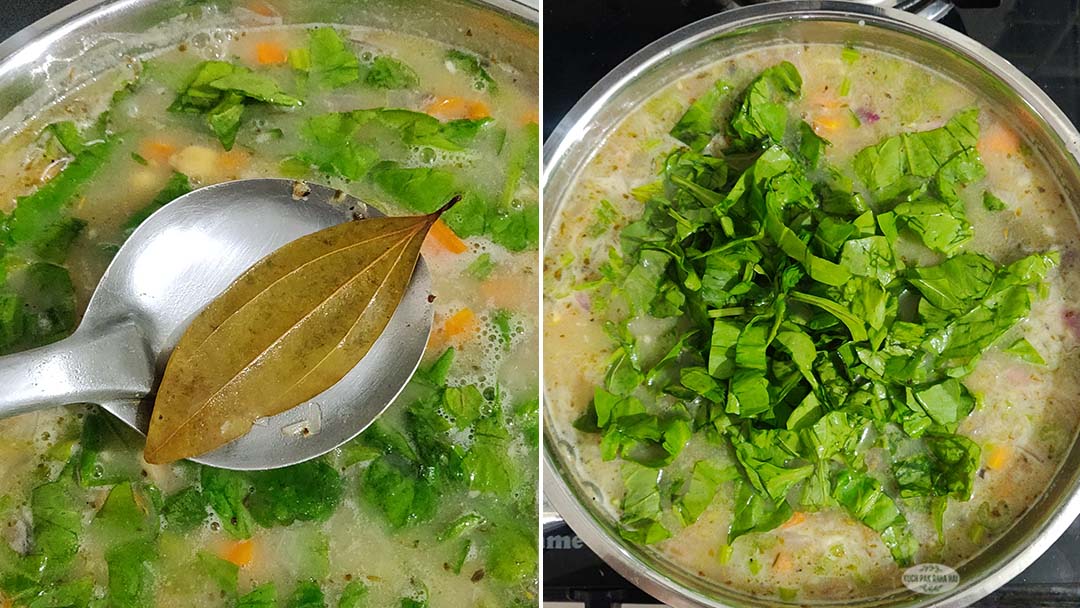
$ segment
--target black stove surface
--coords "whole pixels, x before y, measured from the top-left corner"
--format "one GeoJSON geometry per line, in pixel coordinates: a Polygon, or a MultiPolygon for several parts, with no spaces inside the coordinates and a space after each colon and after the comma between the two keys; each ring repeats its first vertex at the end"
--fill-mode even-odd
{"type": "MultiPolygon", "coordinates": [[[[544,10],[544,134],[549,136],[563,116],[593,84],[628,56],[652,41],[680,27],[732,6],[731,0],[577,0],[572,2],[548,0],[544,10]]],[[[952,10],[942,22],[971,36],[1016,65],[1048,93],[1076,125],[1080,123],[1080,0],[1003,0],[991,8],[952,10]]],[[[625,580],[595,556],[565,524],[555,523],[545,526],[544,551],[544,599],[548,602],[571,602],[592,608],[657,602],[625,580]]],[[[975,605],[980,608],[1033,608],[1080,607],[1080,519],[1053,547],[1017,578],[975,605]]]]}
{"type": "MultiPolygon", "coordinates": [[[[544,64],[546,77],[544,84],[544,129],[547,136],[579,98],[600,78],[626,58],[647,44],[680,27],[733,6],[731,0],[578,0],[546,2],[544,10],[544,64]]],[[[996,9],[956,9],[943,19],[946,24],[971,36],[1012,62],[1043,88],[1076,123],[1080,117],[1080,30],[1076,27],[1080,12],[1080,0],[1002,0],[996,9]]]]}
{"type": "Polygon", "coordinates": [[[4,40],[35,21],[70,3],[74,0],[9,0],[4,3],[4,18],[0,20],[0,41],[4,40]]]}

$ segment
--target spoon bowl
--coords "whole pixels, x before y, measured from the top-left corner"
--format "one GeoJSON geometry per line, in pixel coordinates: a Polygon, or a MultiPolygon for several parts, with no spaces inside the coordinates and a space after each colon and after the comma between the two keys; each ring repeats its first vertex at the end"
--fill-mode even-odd
{"type": "MultiPolygon", "coordinates": [[[[291,241],[342,222],[383,215],[376,210],[337,189],[285,179],[254,179],[228,182],[202,188],[174,200],[146,220],[122,246],[97,287],[79,327],[70,337],[48,346],[0,358],[0,417],[71,403],[95,403],[144,435],[148,429],[154,391],[171,353],[192,320],[250,266],[291,241]]],[[[430,334],[433,315],[430,294],[430,276],[421,257],[403,297],[390,322],[362,360],[342,380],[314,398],[278,415],[257,420],[248,435],[191,460],[215,467],[243,470],[279,468],[317,457],[350,440],[372,423],[400,393],[418,366],[430,334]]]]}

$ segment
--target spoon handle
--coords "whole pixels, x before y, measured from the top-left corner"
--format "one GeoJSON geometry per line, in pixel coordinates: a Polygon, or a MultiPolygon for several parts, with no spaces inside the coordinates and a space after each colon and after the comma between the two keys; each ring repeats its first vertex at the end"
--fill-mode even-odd
{"type": "Polygon", "coordinates": [[[141,398],[151,392],[155,369],[147,346],[134,323],[124,322],[97,329],[80,328],[70,337],[49,345],[0,358],[0,418],[60,405],[79,403],[100,403],[113,400],[141,398]]]}

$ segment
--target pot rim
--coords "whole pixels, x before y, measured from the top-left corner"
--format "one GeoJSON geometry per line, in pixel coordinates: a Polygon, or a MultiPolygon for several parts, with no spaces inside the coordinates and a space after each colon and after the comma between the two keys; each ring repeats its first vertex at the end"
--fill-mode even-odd
{"type": "MultiPolygon", "coordinates": [[[[544,143],[541,188],[545,191],[570,148],[588,136],[588,127],[604,107],[641,74],[671,57],[696,46],[717,35],[736,31],[752,26],[787,21],[837,20],[884,27],[923,39],[964,56],[1012,89],[1046,124],[1072,158],[1080,163],[1080,134],[1059,107],[1038,86],[1013,65],[982,44],[946,26],[900,10],[838,0],[792,0],[737,8],[709,16],[657,39],[629,57],[598,81],[567,113],[544,143]]],[[[617,538],[601,520],[576,497],[564,476],[548,425],[544,425],[543,494],[579,537],[602,559],[633,584],[667,604],[678,607],[730,607],[735,598],[716,598],[680,583],[651,565],[647,557],[630,550],[628,543],[617,538]]],[[[905,606],[958,608],[972,604],[1014,578],[1046,551],[1080,515],[1080,479],[1073,478],[1053,511],[1036,524],[1029,543],[1006,552],[947,597],[926,596],[900,602],[905,606]]],[[[545,240],[560,201],[545,201],[545,240]]],[[[736,592],[755,605],[769,605],[769,599],[736,592]]],[[[887,596],[863,600],[877,605],[887,600],[887,596]]],[[[1059,481],[1062,470],[1060,466],[1051,484],[1059,481]]],[[[822,605],[843,605],[839,602],[822,605]]]]}
{"type": "MultiPolygon", "coordinates": [[[[146,4],[151,4],[161,0],[75,0],[70,3],[42,17],[0,42],[0,81],[10,74],[33,64],[45,50],[57,41],[96,21],[108,19],[110,15],[120,14],[146,4]]],[[[486,5],[518,18],[534,26],[539,26],[539,10],[524,0],[458,0],[469,3],[486,5]]]]}

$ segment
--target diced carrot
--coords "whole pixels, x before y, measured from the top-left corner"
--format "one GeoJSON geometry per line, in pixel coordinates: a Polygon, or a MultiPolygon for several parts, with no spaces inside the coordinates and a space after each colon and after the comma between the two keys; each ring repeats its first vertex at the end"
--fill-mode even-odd
{"type": "Polygon", "coordinates": [[[14,604],[14,599],[3,597],[5,598],[0,598],[0,608],[12,608],[14,604]]]}
{"type": "Polygon", "coordinates": [[[778,573],[787,573],[792,571],[794,567],[794,563],[789,554],[781,551],[777,553],[777,554],[772,565],[774,571],[778,573]]]}
{"type": "Polygon", "coordinates": [[[816,131],[834,132],[840,129],[843,123],[837,116],[828,113],[827,115],[819,116],[812,121],[816,131]]]}
{"type": "Polygon", "coordinates": [[[176,146],[167,141],[150,139],[152,140],[145,140],[140,144],[138,154],[148,161],[158,164],[167,164],[172,156],[176,151],[176,146]]]}
{"type": "Polygon", "coordinates": [[[468,250],[468,245],[460,238],[440,219],[435,222],[429,232],[427,240],[438,245],[441,249],[454,254],[459,254],[468,250]]]}
{"type": "Polygon", "coordinates": [[[1011,457],[1012,449],[1009,445],[995,445],[989,452],[986,462],[986,466],[993,470],[999,470],[1003,468],[1011,457]]]}
{"type": "Polygon", "coordinates": [[[277,9],[272,5],[264,0],[250,0],[247,5],[247,8],[253,12],[266,17],[274,17],[279,16],[277,9]]]}
{"type": "Polygon", "coordinates": [[[484,102],[477,100],[471,100],[459,97],[438,97],[426,107],[425,112],[443,120],[459,119],[463,118],[476,119],[491,117],[490,109],[484,102]]]}
{"type": "Polygon", "coordinates": [[[804,522],[807,518],[805,512],[795,511],[792,515],[788,520],[781,525],[781,528],[790,528],[798,525],[804,522]]]}
{"type": "Polygon", "coordinates": [[[495,274],[482,282],[479,287],[479,291],[486,304],[493,308],[510,308],[521,309],[525,300],[522,293],[536,293],[536,275],[506,274],[495,274]]]}
{"type": "Polygon", "coordinates": [[[244,567],[251,563],[254,557],[254,543],[250,540],[244,540],[233,543],[230,543],[225,549],[222,558],[240,567],[244,567]]]}
{"type": "Polygon", "coordinates": [[[475,314],[470,308],[463,308],[446,319],[432,333],[429,339],[428,346],[433,349],[441,349],[447,346],[460,344],[468,334],[476,331],[477,323],[475,314]]]}
{"type": "Polygon", "coordinates": [[[463,98],[453,97],[447,98],[437,98],[426,106],[425,112],[438,118],[446,119],[452,116],[456,118],[460,117],[464,114],[465,104],[463,98]]]}
{"type": "Polygon", "coordinates": [[[475,119],[487,118],[491,116],[490,110],[486,103],[479,101],[472,101],[467,104],[467,113],[466,118],[475,119]]]}
{"type": "Polygon", "coordinates": [[[456,313],[448,318],[443,325],[443,330],[448,337],[454,337],[462,334],[469,333],[476,328],[477,323],[475,314],[470,308],[463,308],[456,313]]]}
{"type": "Polygon", "coordinates": [[[234,148],[231,150],[220,154],[218,158],[219,165],[223,172],[231,176],[235,176],[249,165],[251,155],[246,151],[239,148],[234,148]]]}
{"type": "Polygon", "coordinates": [[[276,65],[286,63],[288,56],[287,52],[283,45],[275,41],[261,41],[256,44],[256,59],[259,64],[264,65],[276,65]]]}
{"type": "Polygon", "coordinates": [[[983,136],[977,141],[976,147],[980,154],[990,154],[994,153],[1007,156],[1019,152],[1021,144],[1019,136],[1013,130],[1001,125],[994,125],[984,131],[983,136]]]}
{"type": "Polygon", "coordinates": [[[532,123],[539,124],[539,113],[536,108],[532,108],[521,116],[521,124],[526,125],[532,123]]]}

